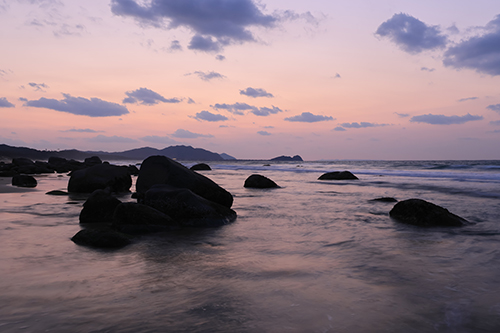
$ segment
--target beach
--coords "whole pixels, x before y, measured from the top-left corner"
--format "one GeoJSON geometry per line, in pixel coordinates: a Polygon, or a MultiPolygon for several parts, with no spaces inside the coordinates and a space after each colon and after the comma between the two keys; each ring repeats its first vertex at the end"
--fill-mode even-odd
{"type": "MultiPolygon", "coordinates": [[[[54,190],[66,190],[69,177],[64,174],[37,175],[38,187],[31,189],[11,187],[9,178],[0,178],[0,271],[0,332],[379,332],[496,332],[500,330],[500,161],[334,161],[269,163],[260,161],[211,162],[212,171],[199,171],[234,195],[233,209],[239,214],[235,222],[218,228],[189,229],[145,235],[135,238],[132,244],[118,250],[104,250],[76,245],[69,239],[81,229],[78,216],[88,195],[51,196],[44,193],[54,190]],[[424,228],[399,223],[388,216],[395,203],[371,201],[382,196],[400,200],[419,198],[439,205],[471,222],[469,226],[424,228]],[[242,185],[250,174],[261,174],[275,181],[281,187],[273,189],[247,189],[242,185]],[[360,180],[321,181],[317,178],[325,172],[351,170],[360,180]]],[[[122,202],[135,201],[128,192],[117,196],[122,202]]],[[[182,162],[189,167],[195,162],[182,162]]]]}

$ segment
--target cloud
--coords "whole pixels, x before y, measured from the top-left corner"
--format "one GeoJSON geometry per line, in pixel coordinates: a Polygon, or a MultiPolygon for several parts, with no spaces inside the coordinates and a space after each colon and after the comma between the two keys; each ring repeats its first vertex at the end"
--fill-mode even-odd
{"type": "Polygon", "coordinates": [[[194,119],[208,121],[210,122],[225,121],[229,119],[226,116],[218,114],[214,114],[208,111],[202,111],[198,113],[197,113],[195,117],[193,117],[194,119]]]}
{"type": "Polygon", "coordinates": [[[266,131],[258,131],[257,133],[260,135],[264,136],[268,136],[272,135],[272,134],[266,131]]]}
{"type": "Polygon", "coordinates": [[[179,41],[177,40],[173,40],[171,43],[170,47],[167,49],[172,52],[175,51],[182,51],[182,47],[179,41]]]}
{"type": "Polygon", "coordinates": [[[338,73],[337,73],[331,78],[336,79],[341,78],[340,74],[338,73]]]}
{"type": "Polygon", "coordinates": [[[4,97],[3,97],[1,98],[0,99],[0,107],[5,108],[10,108],[15,107],[15,105],[11,103],[4,97]]]}
{"type": "Polygon", "coordinates": [[[190,131],[182,129],[177,129],[172,135],[173,137],[186,139],[195,138],[205,137],[206,138],[211,138],[214,136],[212,135],[207,135],[190,132],[190,131]]]}
{"type": "Polygon", "coordinates": [[[31,82],[27,84],[36,90],[34,91],[40,91],[45,92],[44,88],[49,88],[49,86],[44,83],[39,84],[32,82],[31,82]]]}
{"type": "Polygon", "coordinates": [[[444,53],[443,65],[457,69],[467,68],[476,70],[478,72],[488,74],[493,76],[500,75],[500,15],[497,15],[495,19],[489,22],[482,30],[487,31],[485,34],[472,37],[466,40],[460,42],[454,46],[451,47],[444,53]]]}
{"type": "Polygon", "coordinates": [[[500,104],[495,104],[497,105],[489,105],[487,108],[487,109],[498,112],[500,113],[500,104]]]}
{"type": "Polygon", "coordinates": [[[226,60],[226,57],[223,55],[219,55],[221,54],[217,55],[215,58],[217,59],[215,60],[222,61],[226,60]]]}
{"type": "Polygon", "coordinates": [[[86,133],[101,133],[105,131],[100,131],[89,129],[78,129],[72,128],[74,129],[64,130],[60,132],[69,132],[86,133]]]}
{"type": "Polygon", "coordinates": [[[484,118],[481,116],[468,114],[463,116],[452,116],[438,115],[429,114],[425,115],[414,116],[410,120],[410,122],[424,123],[436,125],[444,125],[459,124],[463,124],[472,121],[481,120],[484,118]]]}
{"type": "Polygon", "coordinates": [[[252,42],[256,40],[249,28],[255,27],[273,28],[279,20],[279,17],[263,13],[253,0],[207,0],[203,1],[197,0],[152,0],[147,2],[131,0],[111,0],[111,9],[113,14],[136,19],[141,25],[150,25],[155,27],[168,29],[185,28],[194,34],[189,45],[190,49],[208,52],[217,52],[228,45],[252,42]]]}
{"type": "Polygon", "coordinates": [[[188,99],[187,103],[190,104],[196,104],[196,103],[192,98],[188,98],[188,99]]]}
{"type": "Polygon", "coordinates": [[[175,98],[167,99],[161,95],[149,89],[145,88],[140,88],[134,91],[130,91],[125,93],[128,97],[123,100],[123,103],[139,103],[143,105],[153,105],[157,104],[161,102],[168,103],[180,103],[182,99],[175,98]]]}
{"type": "Polygon", "coordinates": [[[361,123],[355,122],[351,122],[353,123],[345,123],[341,124],[342,127],[347,128],[354,128],[359,129],[357,128],[361,128],[380,127],[387,126],[390,124],[381,124],[366,122],[359,122],[361,123]]]}
{"type": "Polygon", "coordinates": [[[433,68],[421,67],[421,71],[434,72],[435,70],[435,68],[433,68]]]}
{"type": "Polygon", "coordinates": [[[402,50],[411,54],[417,54],[426,50],[431,50],[445,47],[448,41],[446,36],[441,34],[441,32],[438,26],[430,26],[419,20],[409,15],[402,13],[396,14],[390,19],[380,25],[375,34],[389,39],[394,43],[399,46],[402,50]]]}
{"type": "Polygon", "coordinates": [[[139,138],[139,139],[146,142],[164,144],[174,144],[178,143],[177,141],[167,136],[162,137],[158,136],[147,136],[139,138]]]}
{"type": "Polygon", "coordinates": [[[471,100],[475,100],[479,98],[477,97],[470,97],[468,98],[463,98],[458,100],[457,102],[463,102],[471,100]]]}
{"type": "Polygon", "coordinates": [[[410,114],[403,113],[393,112],[401,118],[405,118],[410,116],[410,114]]]}
{"type": "Polygon", "coordinates": [[[60,100],[43,98],[43,97],[38,100],[33,100],[25,102],[25,106],[44,108],[62,112],[65,112],[77,115],[83,115],[91,117],[98,117],[119,116],[130,113],[129,112],[126,107],[115,103],[104,101],[98,98],[87,99],[82,97],[73,97],[68,94],[63,94],[64,99],[60,100]]]}
{"type": "Polygon", "coordinates": [[[490,121],[490,125],[496,126],[500,126],[500,120],[496,120],[498,121],[490,121]]]}
{"type": "Polygon", "coordinates": [[[332,130],[335,131],[346,131],[346,129],[342,127],[338,126],[340,127],[336,127],[332,130]]]}
{"type": "Polygon", "coordinates": [[[258,109],[252,109],[251,112],[252,113],[257,116],[268,116],[272,114],[276,114],[283,111],[279,108],[274,106],[271,107],[273,108],[263,107],[262,107],[258,109]]]}
{"type": "Polygon", "coordinates": [[[138,142],[137,140],[129,138],[117,136],[109,136],[99,135],[95,137],[87,140],[91,142],[108,143],[134,143],[138,142]]]}
{"type": "Polygon", "coordinates": [[[240,90],[240,95],[245,95],[253,98],[262,97],[267,97],[271,98],[274,97],[273,94],[269,93],[263,89],[259,88],[253,88],[249,87],[244,90],[240,90]]]}
{"type": "Polygon", "coordinates": [[[220,104],[219,103],[210,106],[214,109],[219,110],[223,109],[227,111],[236,115],[244,115],[244,111],[258,109],[254,106],[252,106],[245,103],[224,104],[220,104]]]}
{"type": "Polygon", "coordinates": [[[284,120],[292,122],[305,122],[310,123],[324,121],[328,121],[335,120],[332,116],[315,115],[309,112],[304,112],[300,115],[286,118],[284,120]]]}
{"type": "Polygon", "coordinates": [[[212,71],[208,72],[196,71],[193,73],[189,73],[184,75],[187,76],[194,74],[198,76],[201,79],[205,81],[209,81],[213,79],[223,79],[227,77],[219,73],[212,71]]]}

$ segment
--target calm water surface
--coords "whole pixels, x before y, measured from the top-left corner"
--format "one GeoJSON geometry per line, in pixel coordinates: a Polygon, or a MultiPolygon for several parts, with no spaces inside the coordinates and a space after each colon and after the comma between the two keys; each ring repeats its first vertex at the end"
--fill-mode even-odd
{"type": "MultiPolygon", "coordinates": [[[[54,175],[36,177],[40,185],[32,191],[0,194],[0,332],[371,332],[500,332],[500,161],[421,162],[351,161],[284,163],[265,166],[260,161],[212,163],[214,171],[202,172],[235,196],[233,208],[238,214],[237,222],[217,229],[193,230],[144,236],[122,250],[104,251],[76,245],[69,239],[80,230],[77,218],[86,196],[48,196],[44,192],[66,188],[69,177],[54,175]],[[421,198],[442,206],[474,223],[465,228],[437,228],[425,229],[399,224],[387,216],[394,204],[368,201],[386,195],[398,199],[421,198]],[[265,175],[278,183],[282,188],[269,190],[244,189],[244,180],[253,173],[265,175]],[[316,181],[323,172],[351,169],[360,181],[316,181]]],[[[129,193],[118,198],[123,201],[132,201],[129,193]]]]}

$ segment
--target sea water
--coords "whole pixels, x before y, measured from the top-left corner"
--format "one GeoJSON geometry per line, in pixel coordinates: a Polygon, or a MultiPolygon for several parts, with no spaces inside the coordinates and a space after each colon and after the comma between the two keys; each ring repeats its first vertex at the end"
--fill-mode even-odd
{"type": "MultiPolygon", "coordinates": [[[[219,228],[188,230],[142,236],[126,247],[118,250],[100,250],[76,245],[69,239],[80,230],[78,219],[86,195],[52,196],[44,194],[51,190],[65,190],[69,176],[55,174],[36,177],[39,184],[34,190],[0,194],[0,332],[500,332],[500,161],[339,161],[297,162],[227,161],[210,163],[213,170],[200,172],[232,193],[238,218],[234,223],[219,228]],[[370,201],[381,196],[399,199],[420,198],[442,206],[474,224],[460,228],[422,228],[401,224],[390,219],[388,214],[395,203],[370,201]],[[250,174],[260,174],[275,180],[280,189],[245,189],[242,184],[250,174]],[[318,181],[318,177],[325,172],[349,170],[361,179],[345,181],[318,181]]],[[[121,201],[133,201],[128,193],[118,196],[121,201]]]]}

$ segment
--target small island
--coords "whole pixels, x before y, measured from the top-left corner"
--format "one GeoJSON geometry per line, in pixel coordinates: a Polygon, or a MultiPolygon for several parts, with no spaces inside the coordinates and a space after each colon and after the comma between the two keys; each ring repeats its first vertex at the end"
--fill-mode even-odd
{"type": "Polygon", "coordinates": [[[297,161],[301,162],[304,160],[300,157],[302,156],[296,155],[292,157],[290,156],[281,155],[283,156],[276,157],[271,159],[271,161],[297,161]]]}

